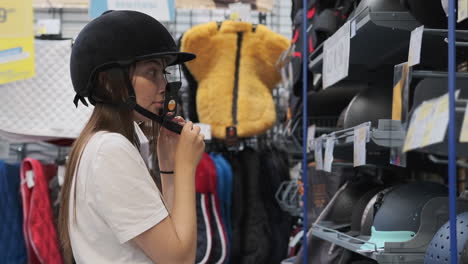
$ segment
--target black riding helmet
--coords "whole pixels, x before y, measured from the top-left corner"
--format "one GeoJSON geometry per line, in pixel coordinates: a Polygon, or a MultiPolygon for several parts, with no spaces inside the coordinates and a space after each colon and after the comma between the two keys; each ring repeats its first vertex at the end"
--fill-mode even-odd
{"type": "MultiPolygon", "coordinates": [[[[84,27],[75,40],[72,49],[70,64],[71,78],[76,95],[74,100],[75,106],[80,101],[88,107],[85,96],[91,104],[95,104],[92,95],[97,74],[110,68],[120,68],[127,74],[129,66],[135,62],[158,58],[171,58],[166,65],[171,66],[195,59],[195,55],[191,53],[179,52],[173,38],[164,26],[151,16],[135,11],[107,11],[84,27]]],[[[150,112],[137,104],[133,87],[129,79],[127,83],[130,96],[125,103],[130,108],[150,119],[162,124],[172,131],[180,133],[181,127],[175,123],[169,122],[163,117],[150,112]]],[[[111,102],[100,102],[105,104],[111,102]]],[[[170,85],[175,83],[167,83],[170,85]]]]}

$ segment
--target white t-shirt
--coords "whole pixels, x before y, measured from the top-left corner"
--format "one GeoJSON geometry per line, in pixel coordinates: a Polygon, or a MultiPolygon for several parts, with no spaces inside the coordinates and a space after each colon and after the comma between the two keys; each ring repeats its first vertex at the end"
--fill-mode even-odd
{"type": "Polygon", "coordinates": [[[153,263],[136,244],[130,240],[154,226],[168,216],[159,191],[148,171],[144,161],[137,148],[121,134],[106,132],[99,132],[93,135],[85,147],[72,186],[70,198],[74,198],[74,189],[76,184],[76,223],[74,219],[74,210],[73,199],[70,199],[70,228],[69,232],[74,258],[78,264],[85,263],[113,264],[126,263],[153,263]]]}

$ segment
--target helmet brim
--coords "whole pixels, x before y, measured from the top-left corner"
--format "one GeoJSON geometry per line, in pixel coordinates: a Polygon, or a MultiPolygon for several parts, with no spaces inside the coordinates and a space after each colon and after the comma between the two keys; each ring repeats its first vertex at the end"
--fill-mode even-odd
{"type": "Polygon", "coordinates": [[[137,61],[148,60],[152,59],[159,58],[169,57],[169,60],[167,64],[169,66],[180,64],[190,61],[196,58],[196,55],[192,53],[184,52],[164,52],[160,53],[157,53],[140,56],[136,58],[137,61]]]}

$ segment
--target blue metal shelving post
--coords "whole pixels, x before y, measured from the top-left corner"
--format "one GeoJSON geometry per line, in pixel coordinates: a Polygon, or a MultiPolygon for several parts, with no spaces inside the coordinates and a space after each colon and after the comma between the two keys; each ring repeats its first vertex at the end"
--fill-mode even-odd
{"type": "Polygon", "coordinates": [[[455,14],[456,16],[455,0],[449,0],[448,31],[448,74],[449,102],[449,115],[448,138],[448,154],[449,162],[448,166],[449,186],[449,199],[450,221],[450,236],[451,240],[450,242],[451,264],[457,264],[458,262],[457,250],[456,213],[456,197],[457,193],[456,178],[456,144],[455,121],[455,98],[456,76],[456,63],[455,59],[456,51],[455,43],[456,39],[455,24],[455,14]]]}

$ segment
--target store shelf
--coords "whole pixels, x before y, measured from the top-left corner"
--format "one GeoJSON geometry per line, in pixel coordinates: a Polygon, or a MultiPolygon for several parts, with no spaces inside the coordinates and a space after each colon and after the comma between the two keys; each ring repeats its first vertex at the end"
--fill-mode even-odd
{"type": "MultiPolygon", "coordinates": [[[[458,158],[468,158],[468,143],[460,143],[458,139],[459,139],[462,127],[467,101],[461,100],[456,101],[456,109],[455,127],[457,143],[456,156],[458,158]]],[[[446,133],[445,137],[443,142],[434,144],[421,148],[416,149],[412,151],[443,156],[448,157],[448,133],[446,133]]]]}
{"type": "MultiPolygon", "coordinates": [[[[427,87],[419,83],[415,90],[415,96],[422,97],[422,95],[427,94],[423,98],[415,99],[418,105],[422,103],[422,99],[427,101],[443,95],[447,93],[446,81],[448,83],[448,73],[443,71],[435,71],[415,70],[411,72],[411,78],[413,82],[416,79],[424,79],[429,86],[427,87]],[[426,94],[426,88],[429,89],[426,94]]],[[[460,136],[466,107],[468,100],[468,87],[466,86],[468,82],[468,73],[458,72],[456,73],[457,85],[459,92],[458,98],[455,102],[455,127],[457,143],[457,151],[456,156],[459,158],[468,158],[468,143],[460,143],[458,140],[460,136]]],[[[442,142],[430,145],[422,148],[415,149],[412,151],[443,156],[448,156],[448,134],[447,132],[443,141],[442,142]]],[[[411,120],[414,110],[417,105],[413,105],[408,120],[411,120]]]]}
{"type": "MultiPolygon", "coordinates": [[[[381,66],[387,65],[391,66],[399,64],[407,60],[411,31],[420,25],[409,13],[403,12],[372,12],[366,9],[355,18],[356,24],[356,35],[352,37],[350,42],[349,75],[345,80],[357,80],[370,79],[371,75],[370,71],[377,69],[381,66]]],[[[434,50],[446,51],[447,47],[447,30],[433,29],[426,28],[423,35],[421,53],[421,61],[419,65],[415,66],[417,69],[427,67],[445,69],[447,64],[448,57],[446,52],[438,53],[438,56],[434,56],[434,50]]],[[[323,43],[309,56],[309,70],[315,73],[322,73],[323,55],[323,43]]],[[[463,42],[468,40],[468,30],[459,30],[456,38],[463,42]]]]}
{"type": "MultiPolygon", "coordinates": [[[[405,264],[422,264],[424,260],[425,251],[432,238],[437,231],[448,219],[448,197],[437,197],[429,201],[422,210],[420,227],[415,237],[409,241],[403,242],[386,242],[384,248],[379,248],[375,243],[369,242],[370,236],[358,236],[354,237],[339,231],[331,225],[326,223],[314,224],[309,231],[309,235],[312,235],[342,247],[369,258],[373,259],[382,264],[398,263],[405,264]]],[[[468,200],[457,199],[458,206],[457,211],[462,212],[468,210],[468,200]]]]}
{"type": "MultiPolygon", "coordinates": [[[[389,164],[390,154],[390,149],[403,146],[405,136],[405,132],[400,122],[401,121],[389,120],[379,120],[378,128],[371,128],[371,122],[367,122],[355,127],[333,132],[323,136],[326,137],[332,137],[336,138],[333,156],[335,160],[353,161],[354,128],[355,128],[363,125],[369,127],[369,140],[366,146],[367,158],[367,164],[372,165],[380,165],[384,166],[389,164]]],[[[324,148],[326,140],[324,140],[324,148]]]]}
{"type": "MultiPolygon", "coordinates": [[[[366,8],[353,19],[356,24],[356,35],[351,39],[350,54],[350,65],[356,65],[350,68],[350,79],[355,74],[379,67],[382,64],[393,65],[400,63],[407,58],[410,35],[411,30],[420,25],[408,12],[373,12],[366,8]]],[[[309,56],[309,68],[312,72],[321,73],[323,58],[323,43],[309,56]]]]}

